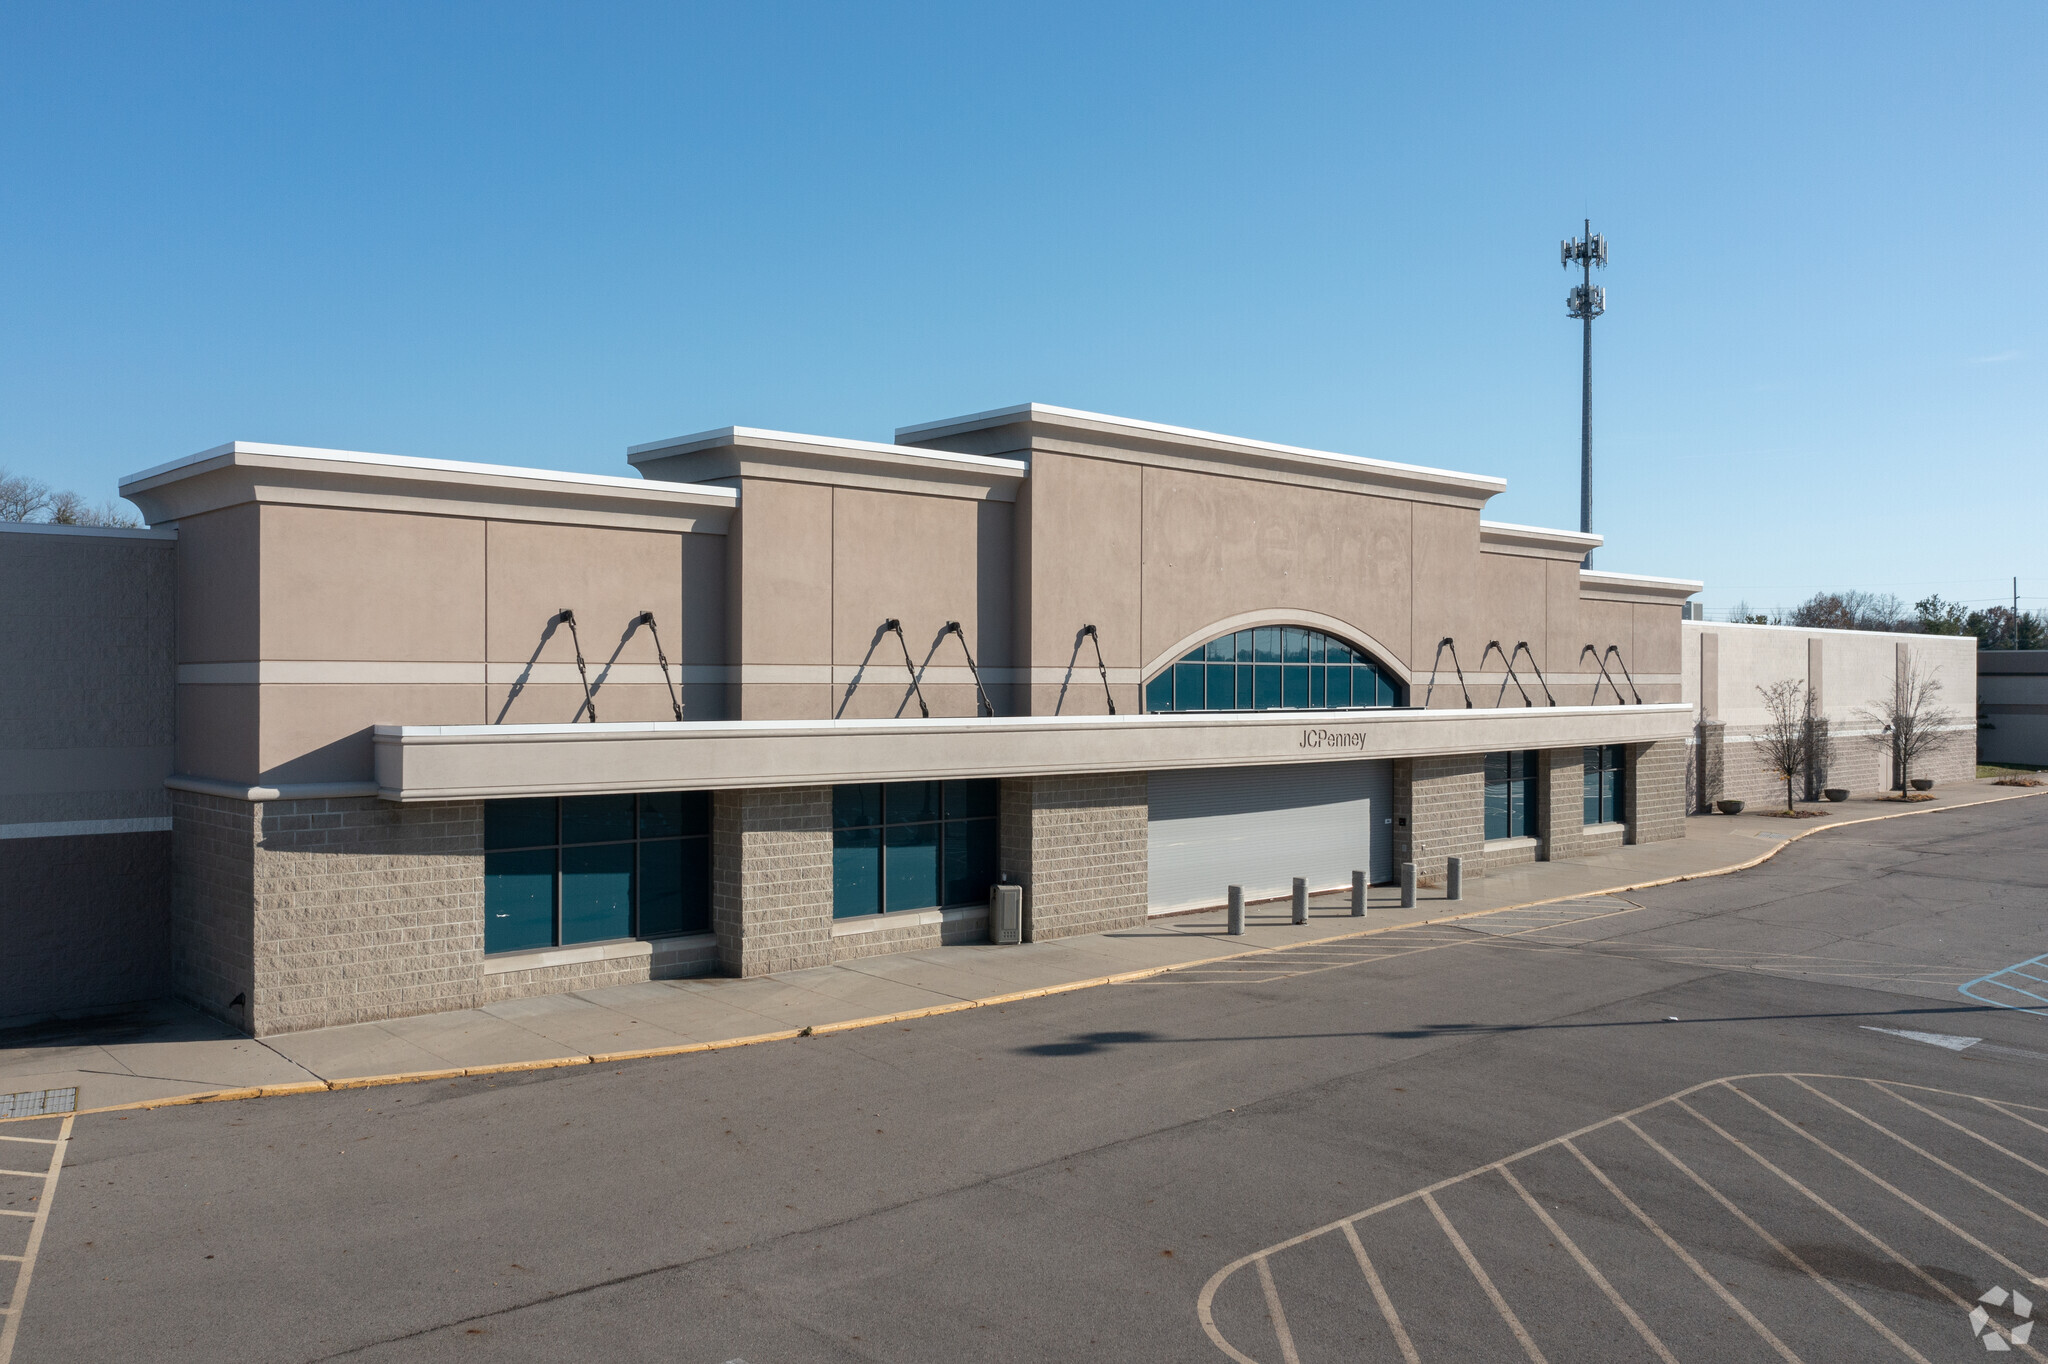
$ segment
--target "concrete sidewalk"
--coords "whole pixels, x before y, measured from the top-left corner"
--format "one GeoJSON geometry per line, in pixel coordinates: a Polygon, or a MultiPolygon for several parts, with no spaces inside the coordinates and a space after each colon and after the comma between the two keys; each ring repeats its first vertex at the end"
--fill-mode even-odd
{"type": "Polygon", "coordinates": [[[1470,882],[1462,902],[1428,890],[1414,909],[1402,910],[1397,889],[1374,888],[1366,920],[1350,917],[1347,895],[1318,897],[1304,926],[1292,925],[1286,902],[1251,906],[1244,937],[1228,937],[1220,911],[1174,916],[1122,931],[1020,946],[960,945],[747,980],[712,978],[651,982],[505,1002],[485,1008],[315,1030],[256,1041],[180,1004],[164,1002],[110,1015],[49,1021],[0,1033],[0,1095],[75,1088],[80,1110],[346,1087],[350,1084],[625,1059],[622,1054],[681,1053],[922,1016],[1126,980],[1232,956],[1632,888],[1739,868],[1767,858],[1793,838],[1846,823],[2037,794],[1984,781],[1955,785],[1922,804],[1861,795],[1842,805],[1802,806],[1829,811],[1823,818],[1792,820],[1754,813],[1691,817],[1683,840],[1620,849],[1582,860],[1524,865],[1470,882]]]}

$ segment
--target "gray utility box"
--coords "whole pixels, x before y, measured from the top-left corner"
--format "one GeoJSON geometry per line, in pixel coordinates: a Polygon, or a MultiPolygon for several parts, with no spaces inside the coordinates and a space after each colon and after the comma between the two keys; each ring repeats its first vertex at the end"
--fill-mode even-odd
{"type": "Polygon", "coordinates": [[[1022,942],[1023,919],[1023,886],[1015,884],[1000,883],[991,887],[989,907],[989,941],[995,944],[1018,944],[1022,942]]]}

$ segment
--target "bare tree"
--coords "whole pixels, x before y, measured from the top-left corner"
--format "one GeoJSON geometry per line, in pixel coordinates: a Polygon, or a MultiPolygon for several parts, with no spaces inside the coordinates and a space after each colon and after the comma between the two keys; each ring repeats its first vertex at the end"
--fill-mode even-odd
{"type": "Polygon", "coordinates": [[[1910,770],[1916,763],[1947,748],[1958,739],[1956,712],[1939,701],[1943,687],[1934,670],[1909,649],[1902,656],[1891,699],[1874,707],[1860,708],[1859,715],[1880,729],[1871,735],[1871,743],[1891,751],[1897,770],[1897,788],[1903,793],[1910,789],[1910,770]]]}
{"type": "Polygon", "coordinates": [[[26,522],[52,506],[52,493],[47,485],[24,475],[14,475],[0,468],[0,521],[26,522]]]}
{"type": "Polygon", "coordinates": [[[1787,813],[1793,812],[1793,783],[1806,766],[1809,756],[1808,710],[1805,683],[1793,678],[1757,688],[1763,702],[1768,721],[1754,738],[1759,760],[1765,768],[1785,784],[1787,813]]]}
{"type": "Polygon", "coordinates": [[[48,519],[51,524],[73,526],[131,528],[139,526],[140,522],[111,501],[95,508],[76,492],[63,491],[50,498],[48,519]]]}

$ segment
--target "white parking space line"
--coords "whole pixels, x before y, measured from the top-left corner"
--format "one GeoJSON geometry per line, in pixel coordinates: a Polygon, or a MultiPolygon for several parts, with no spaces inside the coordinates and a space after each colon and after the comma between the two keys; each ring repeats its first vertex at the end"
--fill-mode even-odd
{"type": "Polygon", "coordinates": [[[1502,1296],[1497,1287],[1431,1193],[1423,1192],[1421,1199],[1463,1261],[1490,1302],[1533,1364],[1548,1364],[1547,1360],[1517,1316],[1502,1296]]]}
{"type": "Polygon", "coordinates": [[[1263,1259],[1258,1262],[1258,1271],[1271,1323],[1275,1332],[1278,1346],[1285,1364],[1301,1364],[1286,1318],[1269,1265],[1263,1259]]]}
{"type": "Polygon", "coordinates": [[[1573,1142],[1567,1138],[1561,1143],[1640,1223],[1654,1235],[1765,1342],[1789,1364],[1801,1364],[1800,1358],[1663,1227],[1620,1189],[1618,1185],[1573,1142]]]}
{"type": "Polygon", "coordinates": [[[1855,1117],[1865,1124],[2014,1210],[2048,1228],[2048,1218],[2022,1205],[1998,1190],[1930,1152],[1857,1110],[1795,1078],[1795,1082],[1842,1111],[1855,1117]]]}
{"type": "Polygon", "coordinates": [[[1784,1243],[1772,1234],[1719,1189],[1701,1176],[1689,1165],[1653,1138],[1631,1119],[1623,1119],[1622,1124],[1676,1168],[1788,1262],[1800,1270],[1907,1357],[1921,1364],[1932,1363],[1784,1243]]]}
{"type": "Polygon", "coordinates": [[[43,1184],[23,1253],[18,1257],[0,1257],[18,1264],[14,1284],[7,1306],[0,1309],[0,1364],[10,1364],[12,1357],[35,1263],[43,1237],[71,1133],[74,1119],[67,1114],[62,1120],[56,1137],[51,1139],[10,1137],[5,1140],[46,1145],[52,1147],[49,1164],[41,1176],[43,1184]]]}
{"type": "MultiPolygon", "coordinates": [[[[1214,1345],[1239,1364],[1298,1360],[1298,1342],[1366,1336],[1345,1357],[1419,1363],[1445,1329],[1441,1283],[1379,1272],[1453,1251],[1529,1361],[1583,1355],[1602,1318],[1627,1325],[1661,1364],[1678,1364],[1673,1342],[1699,1342],[1708,1292],[1762,1349],[1791,1364],[1816,1348],[1825,1357],[1949,1359],[1949,1339],[1972,1351],[2011,1351],[2048,1364],[2028,1339],[2031,1306],[1984,1312],[2048,1282],[2022,1263],[2038,1246],[1980,1194],[2041,1222],[2040,1215],[1929,1149],[1924,1117],[1965,1145],[2040,1171],[2030,1134],[2048,1134],[2048,1107],[1857,1076],[1775,1073],[1712,1079],[1244,1255],[1211,1277],[1197,1301],[1197,1317],[1214,1345]],[[1895,1131],[1844,1100],[1875,1088],[1919,1115],[1895,1131]],[[1472,1211],[1446,1192],[1496,1173],[1515,1197],[1496,1203],[1474,1183],[1472,1211]],[[1529,1253],[1546,1242],[1578,1265],[1580,1276],[1539,1270],[1529,1253]],[[1988,1111],[2015,1120],[2010,1131],[1989,1135],[1966,1119],[1988,1111]],[[1353,1271],[1372,1295],[1379,1322],[1340,1280],[1353,1271]],[[1346,1244],[1341,1266],[1310,1247],[1340,1232],[1346,1244]],[[1691,1275],[1659,1273],[1653,1245],[1662,1245],[1691,1275]],[[1419,1203],[1430,1221],[1382,1216],[1419,1203]],[[1599,1212],[1602,1189],[1628,1217],[1599,1212]],[[1235,1275],[1256,1264],[1257,1289],[1235,1275]],[[1295,1306],[1291,1322],[1278,1309],[1283,1293],[1295,1306]],[[1571,1159],[1531,1161],[1545,1151],[1571,1159]],[[1842,1231],[1853,1250],[1836,1249],[1842,1231]]],[[[1747,1345],[1742,1337],[1720,1340],[1714,1357],[1732,1358],[1747,1345]]],[[[1469,1349],[1474,1338],[1462,1329],[1449,1338],[1469,1349]]]]}
{"type": "MultiPolygon", "coordinates": [[[[1675,1100],[1675,1104],[1838,1221],[1941,1296],[1948,1298],[1954,1306],[1967,1314],[1973,1304],[1911,1260],[1800,1181],[1683,1100],[1675,1100]]],[[[2039,1352],[2023,1344],[2021,1350],[2037,1360],[2044,1358],[2039,1352]]]]}
{"type": "Polygon", "coordinates": [[[2040,1174],[2048,1175],[2048,1168],[2021,1155],[1977,1132],[1899,1094],[1879,1081],[1869,1081],[1872,1087],[1894,1099],[1957,1131],[2040,1174]]]}
{"type": "Polygon", "coordinates": [[[1577,1244],[1550,1215],[1515,1176],[1509,1166],[1501,1165],[1499,1172],[1560,1245],[1568,1251],[1581,1268],[1665,1364],[1678,1364],[1677,1360],[1638,1313],[1634,1311],[1577,1244]]]}
{"type": "Polygon", "coordinates": [[[1780,1113],[1759,1101],[1735,1084],[1730,1083],[1725,1086],[1752,1104],[1792,1133],[1803,1138],[1934,1223],[1983,1254],[1997,1261],[2015,1275],[2033,1280],[2032,1273],[1919,1200],[1915,1199],[1896,1186],[1780,1113]]]}
{"type": "Polygon", "coordinates": [[[1341,1227],[1358,1264],[1369,1285],[1378,1306],[1405,1364],[1420,1364],[1420,1358],[1394,1304],[1364,1247],[1352,1223],[1347,1221],[1341,1227]]]}

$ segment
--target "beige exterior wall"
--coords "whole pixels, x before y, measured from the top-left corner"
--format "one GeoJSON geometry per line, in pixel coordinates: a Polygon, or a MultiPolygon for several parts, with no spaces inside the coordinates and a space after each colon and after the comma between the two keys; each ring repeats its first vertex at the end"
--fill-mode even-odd
{"type": "MultiPolygon", "coordinates": [[[[1912,774],[1946,782],[1970,780],[1975,773],[1978,653],[1975,638],[1684,621],[1681,662],[1685,701],[1693,708],[1695,720],[1722,724],[1718,785],[1713,785],[1713,733],[1706,734],[1710,797],[1756,801],[1783,800],[1784,784],[1760,766],[1753,739],[1767,719],[1759,688],[1785,679],[1800,681],[1818,698],[1817,714],[1827,720],[1834,753],[1827,784],[1861,792],[1886,790],[1897,780],[1892,761],[1870,711],[1889,699],[1908,657],[1931,669],[1943,686],[1938,701],[1956,714],[1953,742],[1912,774]]],[[[1692,756],[1695,809],[1701,789],[1697,752],[1692,756]]],[[[1697,750],[1701,736],[1696,726],[1693,744],[1697,750]]],[[[1796,800],[1808,794],[1795,786],[1796,800]]]]}
{"type": "Polygon", "coordinates": [[[188,776],[253,787],[372,785],[371,727],[403,715],[410,724],[564,723],[585,717],[585,675],[601,720],[671,720],[671,690],[662,678],[654,636],[637,618],[650,610],[690,717],[723,718],[725,707],[725,564],[722,535],[433,515],[374,507],[321,507],[248,503],[186,518],[179,536],[178,770],[188,776]],[[576,613],[575,633],[556,619],[564,607],[576,613]]]}
{"type": "MultiPolygon", "coordinates": [[[[831,921],[830,781],[1002,776],[1003,868],[1027,886],[1027,923],[1040,939],[1145,921],[1147,769],[1384,755],[1404,763],[1395,798],[1405,850],[1434,879],[1452,853],[1483,875],[1481,754],[1490,747],[1565,749],[1584,741],[1646,744],[1644,792],[1658,790],[1681,712],[1618,702],[1678,702],[1685,656],[1676,609],[1691,584],[1580,572],[1586,538],[1481,521],[1494,480],[1036,409],[912,436],[916,449],[732,430],[677,442],[640,460],[645,482],[263,447],[231,447],[123,485],[159,525],[176,525],[178,808],[174,969],[180,991],[260,1032],[377,1017],[718,966],[745,976],[957,939],[983,930],[969,915],[916,915],[854,930],[831,921]],[[633,951],[483,961],[479,800],[496,794],[714,788],[714,936],[633,951]],[[1166,717],[1100,724],[1106,710],[1137,717],[1145,679],[1193,644],[1232,628],[1307,623],[1364,645],[1423,697],[1441,638],[1454,638],[1465,689],[1445,656],[1428,715],[1384,711],[1321,727],[1318,716],[1166,717]],[[674,718],[645,611],[653,617],[694,725],[635,732],[605,726],[674,718]],[[998,719],[981,722],[970,649],[998,719]],[[918,714],[914,675],[932,723],[888,728],[918,714]],[[1504,658],[1528,645],[1513,686],[1504,658]]],[[[1547,856],[1601,845],[1607,831],[1572,837],[1560,813],[1547,856]]],[[[1663,807],[1645,807],[1637,832],[1667,828],[1663,807]]]]}

